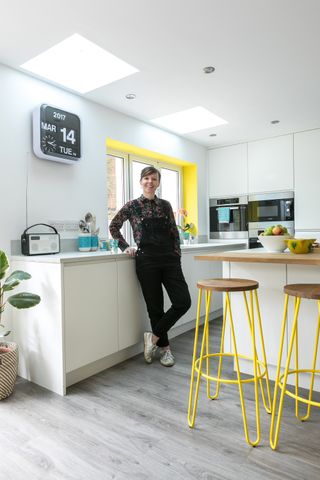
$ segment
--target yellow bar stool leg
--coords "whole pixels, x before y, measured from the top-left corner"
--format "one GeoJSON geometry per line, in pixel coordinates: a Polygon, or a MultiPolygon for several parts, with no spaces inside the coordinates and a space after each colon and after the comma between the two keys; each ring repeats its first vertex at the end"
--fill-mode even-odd
{"type": "MultiPolygon", "coordinates": [[[[318,347],[319,343],[320,329],[320,301],[317,302],[318,306],[318,320],[316,329],[315,342],[313,358],[312,367],[312,371],[310,383],[309,394],[308,400],[311,402],[312,400],[315,373],[317,358],[318,347]]],[[[310,417],[311,409],[311,403],[308,403],[307,412],[305,416],[301,417],[297,416],[298,419],[302,421],[306,421],[310,417]]]]}
{"type": "MultiPolygon", "coordinates": [[[[210,303],[211,297],[211,291],[209,291],[208,296],[208,300],[206,303],[206,308],[205,321],[203,331],[199,361],[198,373],[194,395],[194,399],[193,400],[194,378],[194,373],[196,369],[196,361],[197,363],[196,355],[198,335],[198,332],[196,332],[195,337],[193,357],[192,370],[191,376],[189,397],[188,410],[188,423],[191,428],[194,426],[196,414],[200,382],[202,370],[202,366],[204,354],[207,326],[209,318],[210,303]]],[[[197,321],[195,325],[199,326],[201,305],[198,301],[197,321]]],[[[199,301],[200,299],[200,292],[199,294],[199,301]]]]}
{"type": "MultiPolygon", "coordinates": [[[[262,354],[263,359],[263,363],[265,367],[265,379],[268,401],[267,405],[263,384],[263,379],[260,380],[260,386],[264,407],[267,413],[271,413],[272,407],[271,395],[269,378],[268,369],[268,365],[266,355],[265,345],[261,317],[260,308],[257,289],[254,291],[256,306],[260,338],[262,354]]],[[[260,376],[261,372],[260,371],[260,366],[258,362],[258,371],[260,376]]]]}
{"type": "MultiPolygon", "coordinates": [[[[214,400],[218,398],[220,390],[220,386],[221,384],[220,382],[222,367],[223,358],[221,354],[221,356],[219,356],[219,360],[217,373],[217,377],[218,381],[217,381],[215,393],[211,395],[209,390],[208,397],[212,400],[214,400]]],[[[220,354],[224,353],[225,330],[226,326],[227,303],[227,300],[225,300],[225,304],[223,318],[222,331],[221,335],[220,348],[220,354]]]]}
{"type": "Polygon", "coordinates": [[[195,371],[195,365],[197,357],[197,350],[199,331],[200,318],[201,312],[202,294],[202,290],[200,287],[198,294],[198,299],[197,312],[195,332],[193,352],[192,364],[190,384],[189,398],[188,407],[188,419],[189,425],[194,423],[194,411],[191,417],[191,412],[193,400],[194,379],[195,371]]]}
{"type": "Polygon", "coordinates": [[[281,385],[281,393],[279,403],[277,419],[276,421],[276,407],[278,387],[280,386],[280,370],[283,346],[285,326],[287,321],[287,316],[288,296],[286,295],[282,334],[281,336],[280,349],[277,369],[277,373],[274,394],[271,423],[270,434],[270,444],[272,449],[276,449],[278,443],[279,437],[281,418],[282,418],[283,404],[287,381],[294,341],[295,341],[296,331],[298,317],[301,299],[302,298],[298,297],[295,307],[293,323],[288,352],[285,369],[283,377],[283,382],[281,385]],[[274,427],[276,428],[274,433],[274,427]]]}
{"type": "MultiPolygon", "coordinates": [[[[265,368],[265,377],[268,399],[268,406],[267,403],[263,383],[261,376],[261,370],[260,365],[257,360],[259,360],[257,351],[256,349],[257,363],[257,367],[258,371],[260,388],[264,407],[267,413],[271,413],[271,396],[269,379],[265,348],[264,341],[259,303],[257,292],[255,289],[255,299],[258,321],[259,330],[262,352],[263,357],[263,361],[265,368]]],[[[249,309],[247,299],[245,292],[243,292],[244,301],[248,318],[249,318],[249,309]]],[[[251,323],[250,325],[250,331],[252,336],[251,323]]]]}
{"type": "MultiPolygon", "coordinates": [[[[209,320],[207,323],[207,327],[205,332],[206,340],[206,346],[205,350],[206,360],[206,365],[207,383],[207,397],[210,398],[210,381],[209,377],[210,373],[210,369],[209,344],[209,320]]],[[[207,290],[206,295],[206,309],[208,301],[210,302],[210,299],[208,293],[209,293],[207,290]]]]}
{"type": "MultiPolygon", "coordinates": [[[[258,371],[257,354],[255,332],[255,319],[254,312],[253,293],[254,292],[250,291],[250,316],[248,317],[249,325],[251,327],[252,349],[253,355],[254,377],[255,406],[256,414],[256,428],[257,434],[256,441],[252,443],[255,445],[260,441],[261,434],[260,429],[260,414],[259,395],[258,386],[259,388],[258,371]]],[[[260,372],[260,366],[259,368],[259,374],[260,372]]]]}
{"type": "MultiPolygon", "coordinates": [[[[298,419],[299,417],[299,401],[297,397],[299,396],[299,371],[298,373],[299,367],[299,344],[298,340],[299,332],[299,326],[297,322],[295,341],[295,371],[296,369],[295,377],[296,381],[295,382],[295,396],[296,394],[295,403],[295,414],[298,419]]],[[[296,296],[294,302],[295,307],[296,309],[297,302],[297,298],[296,296]]]]}
{"type": "Polygon", "coordinates": [[[236,367],[237,377],[237,381],[239,388],[239,392],[243,421],[245,436],[246,440],[249,445],[254,446],[259,442],[260,438],[257,438],[253,443],[249,437],[247,420],[246,411],[243,392],[239,362],[238,354],[237,350],[235,334],[234,325],[232,315],[230,300],[229,293],[226,293],[229,321],[230,321],[231,333],[234,351],[234,355],[236,367]]]}

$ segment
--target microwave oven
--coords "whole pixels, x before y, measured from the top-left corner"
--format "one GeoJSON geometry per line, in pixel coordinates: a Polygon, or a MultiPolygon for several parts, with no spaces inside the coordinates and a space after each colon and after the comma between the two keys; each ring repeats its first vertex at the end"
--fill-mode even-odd
{"type": "Polygon", "coordinates": [[[265,229],[275,225],[280,224],[287,228],[290,234],[294,236],[294,196],[293,192],[275,192],[277,193],[250,195],[249,198],[249,248],[258,248],[262,247],[258,237],[265,229]]]}
{"type": "Polygon", "coordinates": [[[293,192],[275,192],[277,193],[250,195],[249,197],[248,210],[249,222],[252,223],[272,222],[278,224],[282,222],[294,221],[294,196],[293,192]]]}

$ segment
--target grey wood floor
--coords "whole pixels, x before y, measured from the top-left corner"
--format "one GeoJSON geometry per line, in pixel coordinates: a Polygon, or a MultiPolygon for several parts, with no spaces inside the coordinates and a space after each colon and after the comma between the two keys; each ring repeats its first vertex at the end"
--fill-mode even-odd
{"type": "MultiPolygon", "coordinates": [[[[20,379],[12,396],[0,403],[0,479],[14,480],[37,479],[78,480],[127,479],[174,480],[187,479],[212,480],[273,479],[311,480],[320,478],[320,409],[314,408],[310,422],[302,423],[295,419],[293,399],[286,400],[278,452],[270,450],[268,439],[270,417],[261,409],[262,439],[260,446],[254,449],[245,443],[237,387],[223,385],[219,401],[211,401],[206,398],[204,388],[200,395],[196,428],[190,429],[187,424],[187,406],[193,332],[189,332],[172,340],[172,346],[178,361],[173,368],[164,368],[156,361],[151,365],[145,365],[142,354],[69,388],[67,396],[63,398],[24,380],[20,379]]],[[[255,416],[251,386],[246,393],[248,414],[251,422],[255,416]]],[[[213,328],[219,330],[221,323],[216,321],[213,328]]],[[[229,364],[228,374],[233,375],[229,364]]]]}

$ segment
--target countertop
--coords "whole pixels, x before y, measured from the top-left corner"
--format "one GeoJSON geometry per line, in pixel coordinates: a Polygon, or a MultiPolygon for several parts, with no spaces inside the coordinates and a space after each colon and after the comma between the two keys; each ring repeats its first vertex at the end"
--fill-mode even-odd
{"type": "MultiPolygon", "coordinates": [[[[105,251],[97,250],[99,251],[87,252],[78,252],[80,251],[65,252],[56,254],[27,256],[23,255],[11,255],[11,261],[23,261],[43,263],[66,263],[86,261],[91,260],[95,261],[118,260],[126,260],[132,258],[118,250],[118,253],[112,253],[109,251],[105,251]]],[[[204,243],[185,245],[181,245],[182,254],[190,252],[194,253],[206,250],[220,251],[225,248],[231,249],[234,247],[247,246],[247,240],[234,239],[236,240],[217,240],[204,243]]]]}
{"type": "Polygon", "coordinates": [[[217,252],[203,255],[195,255],[195,260],[218,261],[254,263],[264,263],[287,264],[314,265],[320,265],[320,249],[316,249],[312,252],[307,254],[295,254],[290,252],[276,253],[270,253],[263,249],[251,249],[253,250],[244,249],[246,250],[217,252]]]}

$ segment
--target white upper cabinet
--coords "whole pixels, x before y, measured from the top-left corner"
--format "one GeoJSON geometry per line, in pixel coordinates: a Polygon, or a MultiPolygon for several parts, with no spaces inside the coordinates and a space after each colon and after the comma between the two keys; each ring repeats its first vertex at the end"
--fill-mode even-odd
{"type": "Polygon", "coordinates": [[[254,193],[287,190],[293,190],[294,185],[293,164],[293,134],[248,143],[248,193],[254,193]]]}
{"type": "Polygon", "coordinates": [[[209,165],[209,183],[208,187],[209,191],[209,197],[219,197],[246,194],[248,189],[247,178],[247,144],[240,144],[238,145],[230,146],[212,150],[209,151],[209,157],[208,161],[209,165]]]}
{"type": "Polygon", "coordinates": [[[294,153],[295,175],[295,229],[302,230],[308,229],[315,230],[320,230],[319,188],[320,168],[320,129],[298,133],[294,135],[294,153]]]}

